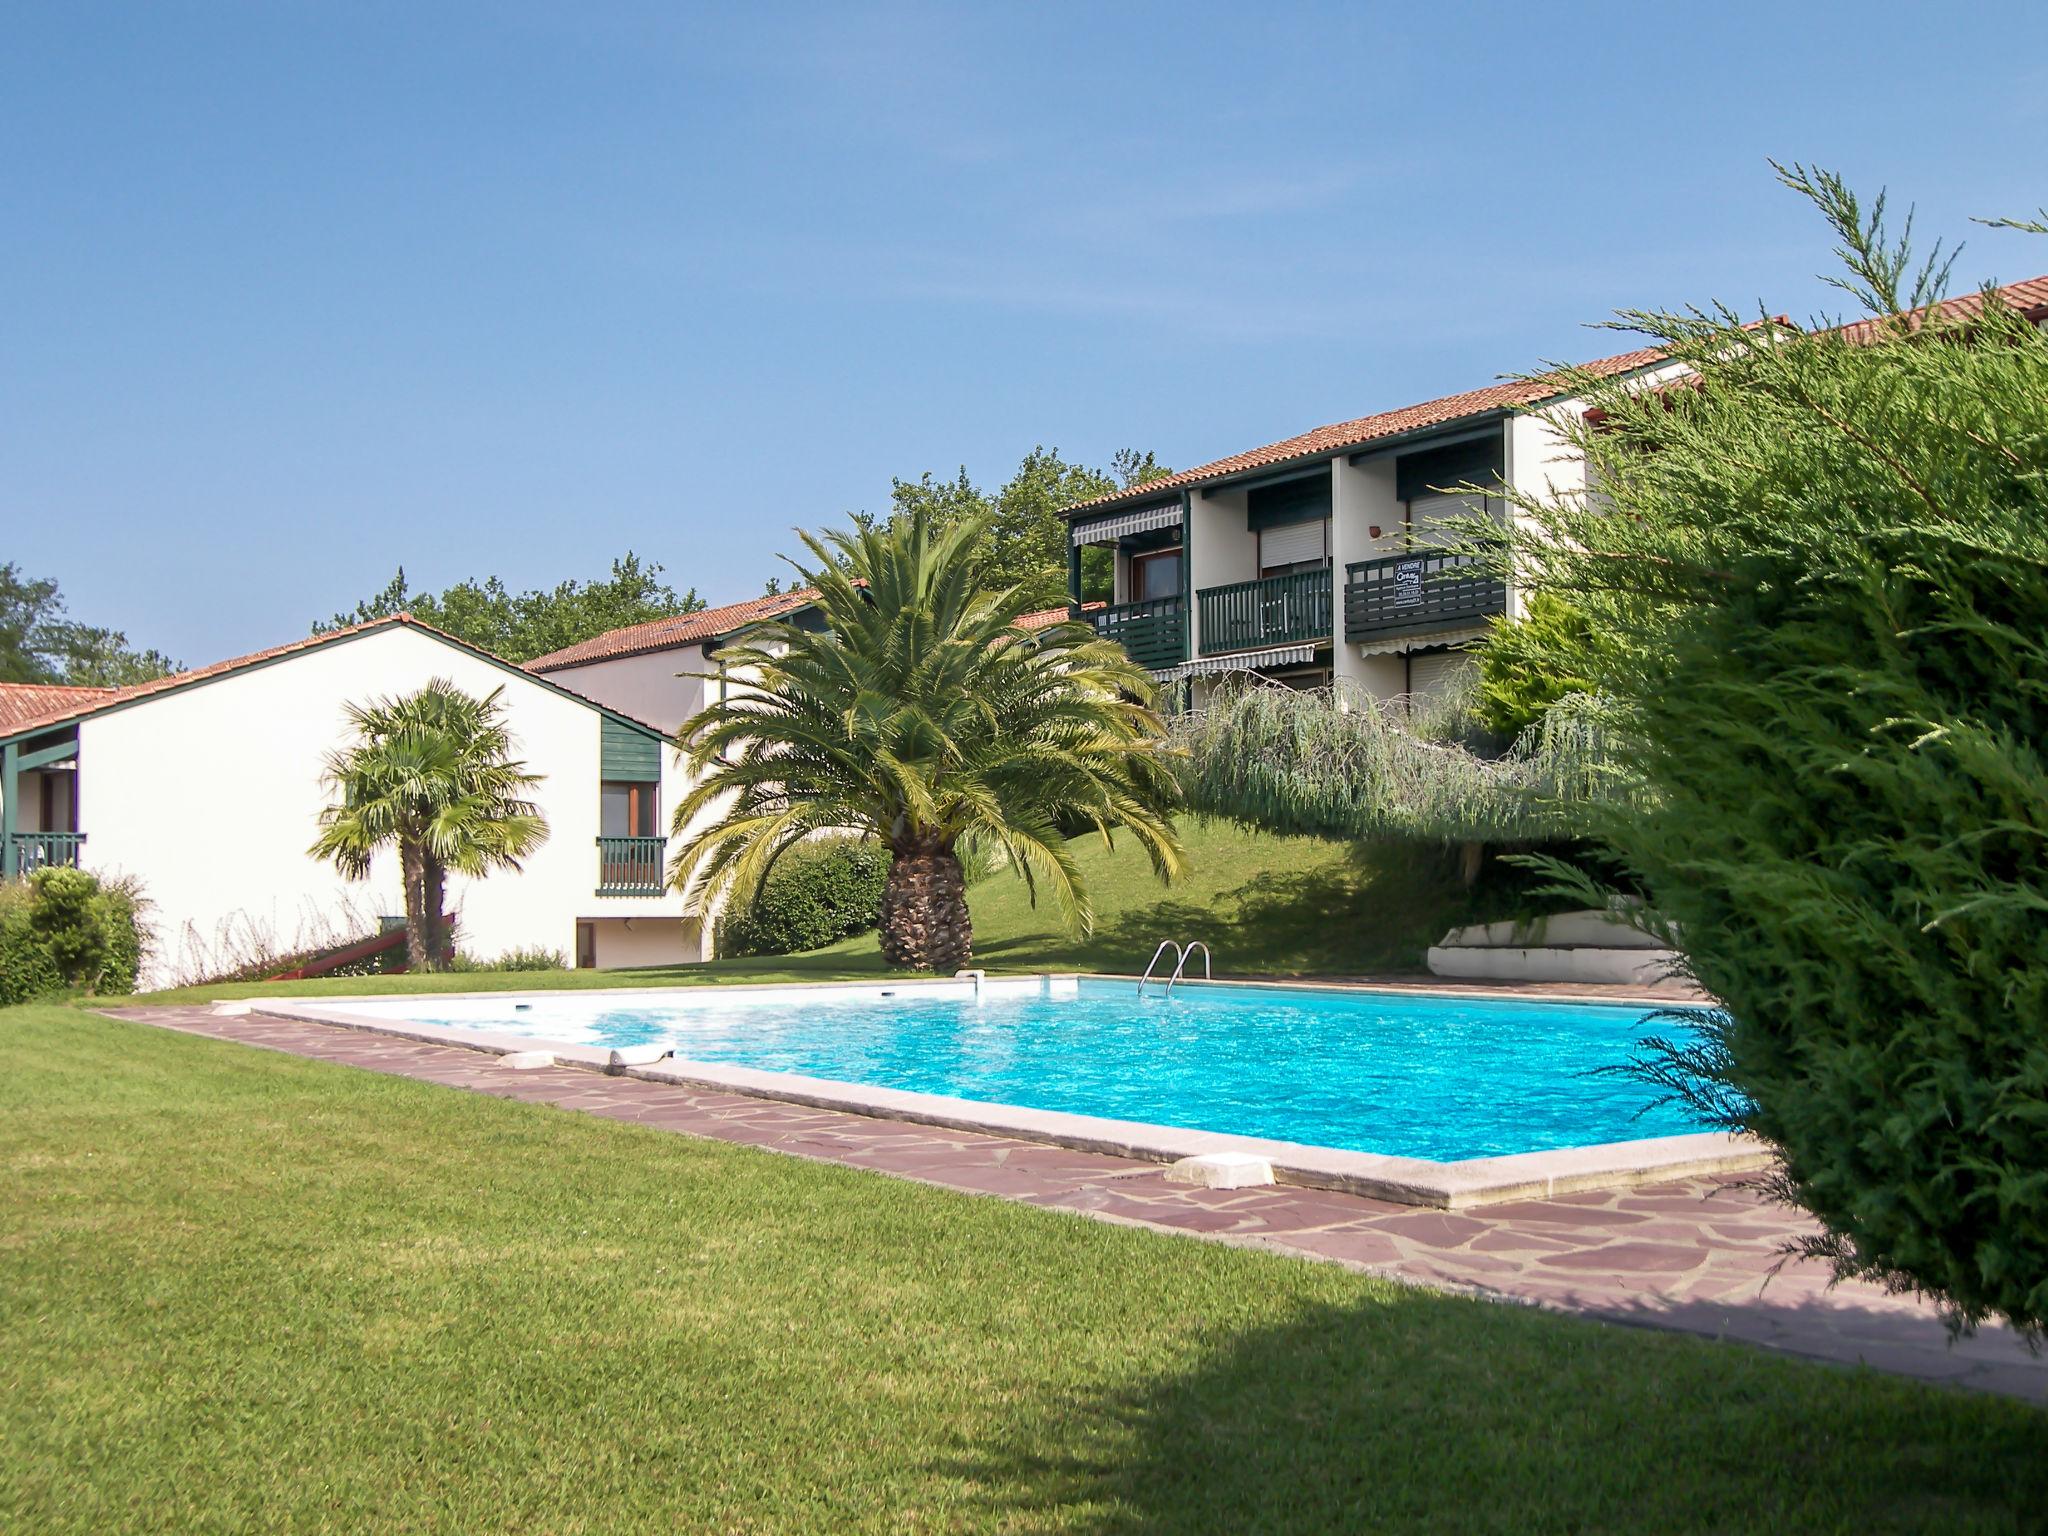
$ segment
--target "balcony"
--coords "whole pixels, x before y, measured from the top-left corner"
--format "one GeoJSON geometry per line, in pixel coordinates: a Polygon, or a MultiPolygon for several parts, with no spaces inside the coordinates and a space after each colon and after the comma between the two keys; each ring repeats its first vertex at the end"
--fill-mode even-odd
{"type": "Polygon", "coordinates": [[[60,866],[76,867],[80,862],[85,835],[77,832],[30,831],[10,833],[4,853],[4,873],[10,875],[28,875],[41,868],[60,866]]]}
{"type": "Polygon", "coordinates": [[[1099,635],[1118,642],[1136,664],[1154,670],[1175,666],[1186,659],[1186,608],[1183,598],[1173,597],[1109,606],[1084,615],[1099,635]]]}
{"type": "Polygon", "coordinates": [[[1345,639],[1352,642],[1423,633],[1471,625],[1506,611],[1506,585],[1467,555],[1429,554],[1391,557],[1347,565],[1344,592],[1345,639]]]}
{"type": "Polygon", "coordinates": [[[599,875],[596,894],[600,896],[661,895],[665,889],[665,839],[661,837],[601,836],[596,839],[599,856],[599,875]]]}
{"type": "Polygon", "coordinates": [[[1331,636],[1332,584],[1328,566],[1206,589],[1198,592],[1200,652],[1205,656],[1257,647],[1324,640],[1331,636]]]}

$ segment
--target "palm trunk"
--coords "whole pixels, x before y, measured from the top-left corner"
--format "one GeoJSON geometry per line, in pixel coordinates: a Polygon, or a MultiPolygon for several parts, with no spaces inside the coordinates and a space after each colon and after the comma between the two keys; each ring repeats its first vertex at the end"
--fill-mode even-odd
{"type": "Polygon", "coordinates": [[[449,964],[452,946],[445,908],[446,871],[438,860],[430,854],[422,854],[422,905],[426,920],[430,959],[429,969],[442,970],[449,964]]]}
{"type": "Polygon", "coordinates": [[[884,890],[879,919],[881,949],[886,962],[891,968],[952,973],[966,966],[971,958],[971,922],[965,895],[965,879],[958,859],[950,846],[928,844],[894,848],[884,890]]]}
{"type": "Polygon", "coordinates": [[[430,970],[431,938],[427,931],[426,903],[422,875],[422,850],[411,840],[401,840],[401,860],[408,969],[416,974],[430,970]]]}
{"type": "Polygon", "coordinates": [[[1460,878],[1462,886],[1469,890],[1477,884],[1484,869],[1485,845],[1478,841],[1465,841],[1460,848],[1460,878]]]}

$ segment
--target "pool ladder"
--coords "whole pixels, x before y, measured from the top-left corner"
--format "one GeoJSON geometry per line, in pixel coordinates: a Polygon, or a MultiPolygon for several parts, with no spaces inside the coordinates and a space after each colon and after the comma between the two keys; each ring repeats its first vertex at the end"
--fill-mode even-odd
{"type": "Polygon", "coordinates": [[[1170,949],[1175,953],[1176,963],[1165,985],[1165,995],[1170,997],[1172,986],[1181,979],[1188,961],[1196,949],[1201,949],[1204,961],[1204,981],[1212,980],[1210,950],[1204,941],[1191,941],[1184,946],[1166,938],[1160,942],[1139,983],[1137,995],[1142,996],[1146,983],[1151,980],[1162,956],[1170,949]]]}

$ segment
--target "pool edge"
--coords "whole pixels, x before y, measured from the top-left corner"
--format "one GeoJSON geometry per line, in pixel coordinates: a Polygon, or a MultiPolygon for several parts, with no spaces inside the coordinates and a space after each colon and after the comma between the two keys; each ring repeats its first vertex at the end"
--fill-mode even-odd
{"type": "MultiPolygon", "coordinates": [[[[1760,1171],[1774,1161],[1768,1147],[1754,1138],[1721,1132],[1706,1132],[1449,1162],[1439,1162],[995,1103],[673,1057],[657,1065],[611,1068],[609,1050],[551,1043],[533,1038],[351,1014],[334,1006],[371,998],[250,1001],[251,1012],[500,1056],[545,1049],[562,1065],[868,1116],[1000,1136],[1161,1164],[1209,1152],[1243,1151],[1268,1159],[1280,1184],[1326,1189],[1445,1211],[1708,1175],[1760,1171]]],[[[890,986],[960,985],[937,977],[934,981],[890,982],[890,986]]]]}

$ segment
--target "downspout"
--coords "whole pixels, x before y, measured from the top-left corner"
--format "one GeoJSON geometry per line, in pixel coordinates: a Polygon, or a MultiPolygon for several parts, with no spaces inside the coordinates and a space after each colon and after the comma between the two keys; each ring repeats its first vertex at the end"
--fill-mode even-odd
{"type": "MultiPolygon", "coordinates": [[[[1182,529],[1181,594],[1183,622],[1183,638],[1181,662],[1186,664],[1196,653],[1196,620],[1192,584],[1192,507],[1193,493],[1190,489],[1181,494],[1182,529]]],[[[1194,689],[1192,676],[1181,680],[1181,705],[1184,710],[1192,710],[1194,689]]]]}
{"type": "Polygon", "coordinates": [[[14,835],[18,818],[19,762],[20,751],[18,743],[10,742],[0,747],[0,876],[11,876],[17,873],[15,840],[14,835]]]}

